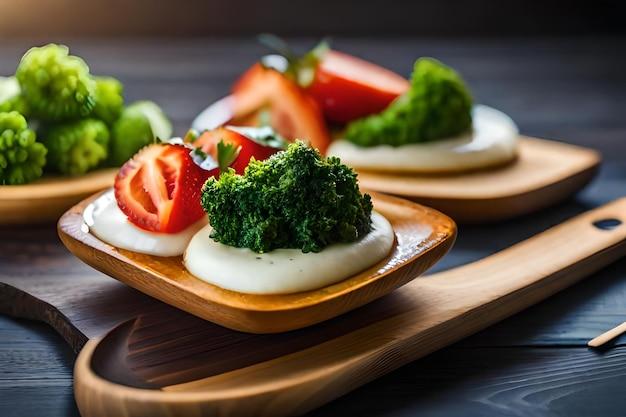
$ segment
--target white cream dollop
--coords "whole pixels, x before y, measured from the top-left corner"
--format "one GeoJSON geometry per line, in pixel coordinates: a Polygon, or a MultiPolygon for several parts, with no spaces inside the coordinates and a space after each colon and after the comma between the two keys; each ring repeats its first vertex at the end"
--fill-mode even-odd
{"type": "Polygon", "coordinates": [[[189,242],[196,232],[208,223],[208,218],[204,218],[178,233],[170,234],[152,232],[139,228],[131,223],[117,205],[113,191],[110,190],[96,199],[85,211],[83,215],[84,220],[89,229],[90,233],[107,243],[118,248],[129,250],[150,255],[168,257],[182,255],[189,242]]]}
{"type": "Polygon", "coordinates": [[[184,254],[184,263],[189,272],[198,278],[220,287],[238,292],[260,294],[283,294],[311,290],[327,286],[352,276],[374,265],[390,253],[395,241],[395,237],[392,227],[386,218],[379,213],[372,211],[372,231],[356,242],[333,244],[316,253],[304,253],[298,249],[277,249],[270,252],[260,254],[246,248],[236,248],[216,242],[210,237],[211,228],[208,224],[193,237],[184,254]]]}
{"type": "Polygon", "coordinates": [[[516,157],[519,140],[519,129],[511,118],[499,110],[483,105],[475,105],[472,110],[472,130],[466,134],[451,138],[432,142],[411,144],[396,147],[385,145],[369,147],[362,147],[341,139],[333,141],[326,154],[339,157],[342,163],[357,169],[399,172],[430,173],[456,172],[488,167],[498,165],[512,160],[516,157]]]}

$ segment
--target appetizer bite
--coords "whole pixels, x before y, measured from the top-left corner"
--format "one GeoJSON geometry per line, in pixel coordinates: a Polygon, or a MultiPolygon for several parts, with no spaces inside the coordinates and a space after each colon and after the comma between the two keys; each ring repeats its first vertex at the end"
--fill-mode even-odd
{"type": "Polygon", "coordinates": [[[193,234],[207,223],[206,215],[200,203],[200,195],[203,184],[210,177],[219,176],[221,172],[237,168],[255,158],[261,159],[286,148],[287,144],[284,140],[266,129],[247,129],[245,134],[227,127],[221,127],[214,132],[208,131],[199,135],[191,131],[184,139],[176,138],[147,145],[123,164],[115,178],[113,188],[102,204],[94,208],[89,221],[91,233],[115,247],[156,256],[178,256],[182,254],[193,234]],[[226,138],[220,141],[212,148],[213,138],[226,138]],[[208,150],[203,152],[202,145],[208,150]]]}
{"type": "Polygon", "coordinates": [[[141,148],[159,138],[168,139],[172,133],[172,123],[158,105],[150,101],[141,101],[127,105],[124,100],[122,83],[113,77],[93,75],[85,61],[79,57],[69,54],[68,46],[51,43],[43,46],[30,48],[22,57],[14,75],[0,78],[0,170],[0,185],[17,185],[30,183],[47,174],[62,175],[80,175],[103,167],[118,167],[141,148]]]}
{"type": "Polygon", "coordinates": [[[243,293],[284,294],[319,288],[350,277],[380,261],[390,253],[395,241],[394,231],[385,217],[374,211],[370,196],[359,191],[356,172],[333,157],[326,158],[308,142],[297,140],[290,144],[267,128],[220,127],[185,139],[152,144],[142,149],[122,166],[116,178],[113,190],[86,213],[90,232],[103,241],[117,248],[155,256],[182,256],[181,262],[193,276],[223,288],[243,293]],[[203,150],[216,153],[215,159],[203,150]]]}
{"type": "Polygon", "coordinates": [[[414,173],[446,173],[488,168],[509,162],[516,158],[518,139],[518,128],[508,116],[490,107],[474,105],[470,92],[458,73],[440,62],[430,58],[421,58],[416,61],[411,79],[410,88],[382,111],[348,123],[339,139],[333,142],[327,150],[328,154],[341,157],[344,162],[360,170],[391,171],[414,173]]]}
{"type": "Polygon", "coordinates": [[[227,123],[241,125],[270,125],[287,139],[314,137],[319,139],[311,143],[327,156],[338,156],[346,164],[358,170],[412,173],[451,173],[495,167],[513,161],[517,155],[519,133],[516,124],[505,114],[488,106],[475,104],[469,89],[459,73],[436,59],[423,57],[416,60],[409,80],[378,65],[332,49],[325,41],[302,56],[297,56],[278,38],[266,36],[261,39],[280,53],[265,56],[246,71],[234,84],[231,95],[222,103],[230,109],[227,123]]]}

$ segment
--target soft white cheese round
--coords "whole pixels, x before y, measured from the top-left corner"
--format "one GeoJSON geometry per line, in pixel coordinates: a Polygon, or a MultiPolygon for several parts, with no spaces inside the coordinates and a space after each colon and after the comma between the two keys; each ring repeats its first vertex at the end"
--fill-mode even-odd
{"type": "Polygon", "coordinates": [[[204,218],[179,233],[169,234],[151,232],[137,227],[131,223],[123,212],[117,206],[113,191],[111,190],[94,201],[83,214],[84,220],[92,234],[107,243],[118,248],[129,250],[150,255],[167,257],[182,255],[189,242],[196,232],[208,223],[208,218],[204,218]]]}
{"type": "Polygon", "coordinates": [[[341,139],[333,141],[327,151],[327,155],[338,156],[342,163],[357,169],[399,172],[431,173],[456,172],[495,166],[512,160],[516,157],[519,140],[519,130],[513,120],[501,111],[484,105],[475,105],[472,110],[472,130],[466,134],[447,139],[424,143],[409,144],[396,147],[385,145],[369,147],[362,147],[341,139]]]}
{"type": "Polygon", "coordinates": [[[385,217],[376,212],[372,212],[373,230],[357,242],[330,245],[316,253],[304,253],[298,249],[277,249],[270,252],[260,254],[246,248],[236,248],[219,243],[210,238],[211,229],[209,225],[200,230],[191,240],[184,255],[184,264],[190,273],[200,279],[220,287],[238,292],[260,294],[283,294],[311,290],[327,286],[352,276],[372,266],[388,255],[394,244],[395,239],[392,227],[385,217]]]}

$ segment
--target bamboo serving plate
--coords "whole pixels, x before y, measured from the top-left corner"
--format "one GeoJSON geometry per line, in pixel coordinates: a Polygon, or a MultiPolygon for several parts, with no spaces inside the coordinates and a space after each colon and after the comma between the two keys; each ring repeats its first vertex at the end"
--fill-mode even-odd
{"type": "Polygon", "coordinates": [[[120,168],[103,169],[76,176],[54,176],[44,177],[30,184],[6,186],[0,185],[0,226],[9,225],[17,225],[55,223],[63,213],[75,204],[99,191],[112,186],[117,172],[120,168]]]}
{"type": "Polygon", "coordinates": [[[370,302],[407,283],[427,270],[449,251],[456,237],[457,229],[454,221],[438,211],[404,199],[371,192],[374,209],[387,218],[395,234],[395,244],[390,254],[380,262],[358,274],[335,284],[316,290],[280,295],[267,295],[247,294],[226,290],[196,278],[184,268],[182,256],[170,257],[156,257],[116,248],[100,240],[90,233],[85,214],[101,199],[106,198],[106,193],[100,193],[82,201],[64,214],[58,221],[59,236],[69,250],[88,265],[166,303],[204,319],[234,330],[255,333],[277,333],[306,327],[338,316],[370,302]]]}
{"type": "Polygon", "coordinates": [[[483,329],[549,297],[626,255],[626,197],[555,226],[509,248],[472,263],[415,279],[393,292],[358,309],[308,328],[280,334],[262,335],[231,331],[180,311],[150,311],[119,324],[101,337],[89,339],[80,352],[74,366],[74,387],[76,402],[83,417],[125,416],[132,417],[211,416],[281,416],[302,415],[376,378],[483,329]]]}
{"type": "Polygon", "coordinates": [[[458,223],[488,223],[510,219],[534,212],[564,200],[583,188],[596,176],[601,162],[601,157],[598,151],[557,141],[521,136],[517,159],[508,164],[494,168],[447,175],[434,174],[413,175],[376,172],[360,170],[358,178],[362,187],[406,198],[437,209],[452,217],[458,223]]]}

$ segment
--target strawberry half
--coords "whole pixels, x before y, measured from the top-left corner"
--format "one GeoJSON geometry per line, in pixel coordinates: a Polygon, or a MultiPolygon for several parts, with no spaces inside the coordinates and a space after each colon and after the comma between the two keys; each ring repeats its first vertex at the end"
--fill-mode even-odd
{"type": "Polygon", "coordinates": [[[319,104],[324,115],[329,121],[343,124],[355,119],[378,113],[387,107],[394,100],[409,89],[410,81],[392,71],[360,58],[334,50],[327,50],[322,56],[314,71],[313,79],[306,89],[319,104]]]}
{"type": "Polygon", "coordinates": [[[231,93],[234,105],[234,115],[229,124],[244,126],[259,126],[267,123],[279,134],[288,141],[292,142],[296,139],[307,140],[323,154],[330,143],[330,138],[327,126],[319,106],[313,97],[303,90],[298,84],[276,69],[267,67],[260,63],[256,63],[247,70],[234,84],[231,93]]]}
{"type": "Polygon", "coordinates": [[[200,203],[201,188],[208,178],[219,174],[219,168],[205,169],[195,162],[192,154],[193,150],[183,144],[163,143],[154,143],[143,148],[120,168],[114,182],[114,193],[118,206],[131,222],[138,227],[149,231],[161,233],[178,233],[206,215],[200,203]]]}
{"type": "MultiPolygon", "coordinates": [[[[278,64],[284,74],[298,83],[318,104],[326,120],[339,124],[344,124],[358,118],[381,112],[394,100],[409,89],[410,81],[395,72],[366,60],[332,49],[326,41],[322,41],[315,47],[301,56],[296,55],[282,39],[269,34],[262,34],[259,40],[278,53],[285,62],[278,64]]],[[[278,59],[271,55],[273,63],[278,59]]]]}

